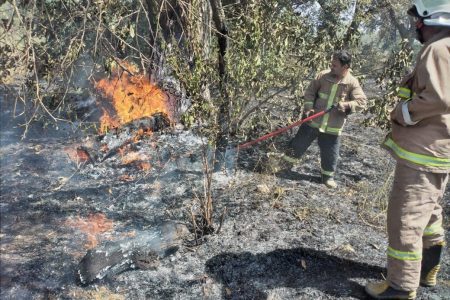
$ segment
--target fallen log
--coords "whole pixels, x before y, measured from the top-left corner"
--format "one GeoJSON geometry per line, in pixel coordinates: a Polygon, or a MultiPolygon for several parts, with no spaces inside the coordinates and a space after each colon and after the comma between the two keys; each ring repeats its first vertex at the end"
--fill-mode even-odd
{"type": "Polygon", "coordinates": [[[93,282],[128,270],[139,269],[152,269],[157,268],[160,260],[176,252],[181,244],[182,240],[189,232],[186,226],[178,223],[168,222],[157,228],[144,231],[140,231],[133,237],[118,241],[112,242],[108,242],[94,249],[89,250],[79,263],[77,271],[77,278],[82,285],[87,285],[93,282]]]}
{"type": "Polygon", "coordinates": [[[116,146],[107,152],[99,161],[102,162],[109,158],[113,157],[115,155],[122,149],[128,145],[136,142],[136,135],[148,132],[154,132],[159,131],[166,128],[170,126],[170,121],[167,115],[163,113],[156,113],[149,117],[145,117],[131,121],[127,123],[116,129],[118,131],[128,132],[130,135],[130,137],[122,143],[116,146]]]}
{"type": "Polygon", "coordinates": [[[134,120],[123,125],[122,127],[128,128],[131,132],[135,132],[140,130],[147,131],[157,131],[161,130],[170,126],[170,121],[167,115],[163,113],[156,113],[149,117],[145,117],[134,120]]]}

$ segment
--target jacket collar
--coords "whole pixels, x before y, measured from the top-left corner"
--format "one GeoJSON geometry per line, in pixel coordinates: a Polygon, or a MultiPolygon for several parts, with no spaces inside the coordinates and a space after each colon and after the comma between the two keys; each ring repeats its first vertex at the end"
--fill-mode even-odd
{"type": "Polygon", "coordinates": [[[350,83],[353,76],[351,74],[352,69],[349,69],[349,70],[345,76],[339,81],[331,72],[331,70],[328,70],[328,73],[325,74],[325,79],[330,82],[336,84],[348,84],[350,83]]]}
{"type": "Polygon", "coordinates": [[[443,31],[435,35],[423,45],[423,49],[424,48],[432,43],[437,41],[443,38],[450,37],[450,31],[448,30],[443,30],[443,31]]]}
{"type": "Polygon", "coordinates": [[[450,34],[448,30],[446,30],[433,36],[433,37],[421,46],[423,47],[419,50],[418,57],[421,57],[423,53],[427,50],[429,45],[444,38],[450,37],[450,34]]]}

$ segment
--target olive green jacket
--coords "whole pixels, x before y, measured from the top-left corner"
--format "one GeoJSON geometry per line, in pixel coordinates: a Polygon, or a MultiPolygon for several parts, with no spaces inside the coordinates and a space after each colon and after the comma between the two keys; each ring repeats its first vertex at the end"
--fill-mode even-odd
{"type": "Polygon", "coordinates": [[[336,107],[339,102],[347,102],[351,109],[346,113],[333,109],[327,114],[311,121],[307,123],[310,127],[318,128],[320,132],[336,135],[340,135],[345,124],[348,113],[354,113],[355,111],[364,107],[366,103],[366,97],[357,79],[349,71],[345,77],[339,81],[328,69],[319,73],[313,81],[311,82],[304,95],[305,100],[304,105],[304,112],[313,109],[317,112],[328,108],[335,103],[336,107]]]}

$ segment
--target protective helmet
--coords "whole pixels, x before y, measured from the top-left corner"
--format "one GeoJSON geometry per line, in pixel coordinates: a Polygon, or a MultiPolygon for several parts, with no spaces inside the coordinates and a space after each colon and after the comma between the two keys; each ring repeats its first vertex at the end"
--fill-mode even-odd
{"type": "Polygon", "coordinates": [[[415,0],[413,6],[408,10],[408,14],[410,15],[424,18],[424,24],[430,26],[443,26],[450,27],[450,0],[415,0]]]}

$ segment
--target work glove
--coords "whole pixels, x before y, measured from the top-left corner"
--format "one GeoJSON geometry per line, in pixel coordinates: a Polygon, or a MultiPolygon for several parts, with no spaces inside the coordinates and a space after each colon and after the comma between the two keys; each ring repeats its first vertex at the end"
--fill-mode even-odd
{"type": "Polygon", "coordinates": [[[301,106],[297,106],[293,109],[292,113],[292,117],[297,120],[299,118],[302,116],[302,108],[301,106]]]}
{"type": "Polygon", "coordinates": [[[351,113],[351,106],[349,102],[339,102],[337,107],[338,111],[345,113],[347,115],[351,113]]]}
{"type": "Polygon", "coordinates": [[[308,117],[313,115],[315,112],[315,110],[313,109],[309,109],[311,110],[304,111],[302,117],[302,119],[304,119],[308,117]]]}

